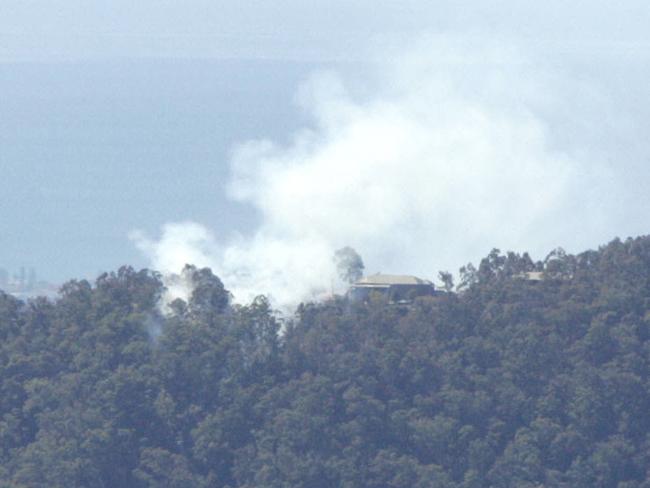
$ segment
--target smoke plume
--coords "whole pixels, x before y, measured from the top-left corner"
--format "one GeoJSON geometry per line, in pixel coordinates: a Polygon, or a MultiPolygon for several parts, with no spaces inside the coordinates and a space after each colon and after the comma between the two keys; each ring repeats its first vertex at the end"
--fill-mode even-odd
{"type": "MultiPolygon", "coordinates": [[[[239,301],[246,302],[258,294],[267,294],[278,308],[286,308],[342,287],[332,258],[335,250],[350,245],[360,253],[369,272],[410,273],[432,279],[441,270],[455,270],[470,260],[475,261],[494,247],[541,253],[559,245],[591,245],[576,234],[575,228],[589,228],[588,239],[605,230],[609,221],[602,199],[603,190],[614,196],[618,189],[599,155],[566,142],[567,134],[584,114],[570,112],[570,106],[598,103],[598,93],[537,64],[516,51],[498,46],[467,49],[440,48],[440,43],[426,43],[406,54],[384,55],[364,84],[330,72],[315,74],[298,92],[298,101],[312,117],[312,124],[294,135],[290,144],[281,145],[269,140],[251,140],[234,147],[228,191],[233,199],[256,207],[263,220],[251,239],[218,239],[197,222],[166,224],[158,241],[134,233],[133,240],[150,258],[153,267],[165,273],[178,273],[185,263],[211,267],[239,301]]],[[[179,288],[170,293],[183,297],[188,293],[179,288]]]]}

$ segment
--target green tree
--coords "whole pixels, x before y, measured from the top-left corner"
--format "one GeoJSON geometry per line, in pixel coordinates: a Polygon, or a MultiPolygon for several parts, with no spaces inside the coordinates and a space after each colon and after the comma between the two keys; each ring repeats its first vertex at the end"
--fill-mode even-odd
{"type": "Polygon", "coordinates": [[[361,257],[353,248],[346,246],[336,251],[334,255],[334,259],[340,279],[347,283],[353,283],[357,281],[362,277],[365,266],[361,257]]]}

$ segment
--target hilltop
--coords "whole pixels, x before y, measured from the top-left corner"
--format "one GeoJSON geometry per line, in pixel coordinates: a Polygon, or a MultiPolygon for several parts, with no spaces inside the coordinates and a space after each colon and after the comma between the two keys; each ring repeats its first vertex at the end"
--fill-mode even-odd
{"type": "Polygon", "coordinates": [[[99,277],[94,283],[73,280],[62,287],[58,298],[21,300],[0,292],[0,478],[10,487],[44,486],[143,487],[439,487],[597,487],[648,488],[650,481],[650,236],[613,242],[575,256],[557,251],[544,263],[535,263],[525,254],[491,252],[479,265],[462,268],[458,292],[418,298],[402,307],[377,296],[353,303],[342,297],[299,306],[293,317],[278,317],[264,296],[245,306],[232,304],[220,279],[207,269],[188,268],[195,286],[190,300],[171,303],[171,314],[163,315],[157,306],[164,287],[157,273],[125,267],[99,277]],[[538,273],[544,270],[544,279],[522,279],[522,273],[538,273]]]}

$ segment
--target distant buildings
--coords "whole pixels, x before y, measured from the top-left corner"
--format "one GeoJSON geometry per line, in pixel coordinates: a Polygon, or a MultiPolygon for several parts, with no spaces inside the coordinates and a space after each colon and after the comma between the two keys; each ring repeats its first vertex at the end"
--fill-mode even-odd
{"type": "Polygon", "coordinates": [[[375,274],[361,279],[354,283],[350,288],[347,295],[354,300],[367,300],[374,293],[380,294],[386,296],[389,301],[396,303],[403,303],[412,301],[415,298],[421,296],[431,296],[436,293],[434,285],[431,281],[422,279],[409,275],[399,275],[375,274]]]}
{"type": "Polygon", "coordinates": [[[0,290],[7,288],[9,281],[9,274],[7,270],[3,268],[0,268],[0,290]]]}
{"type": "Polygon", "coordinates": [[[21,267],[16,273],[11,274],[4,268],[0,268],[0,290],[5,292],[18,298],[24,299],[37,296],[43,296],[52,297],[56,295],[58,291],[58,286],[42,281],[38,281],[35,269],[30,267],[30,268],[21,267]]]}

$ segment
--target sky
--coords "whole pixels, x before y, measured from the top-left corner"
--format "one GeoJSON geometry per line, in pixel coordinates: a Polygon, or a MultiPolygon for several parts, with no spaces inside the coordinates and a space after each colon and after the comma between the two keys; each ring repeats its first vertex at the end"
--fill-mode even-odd
{"type": "Polygon", "coordinates": [[[366,261],[368,272],[407,272],[434,279],[438,271],[478,260],[494,247],[532,252],[537,259],[558,245],[575,253],[619,237],[647,233],[650,188],[648,128],[650,119],[650,6],[644,1],[517,2],[513,1],[276,2],[5,0],[0,3],[0,249],[0,268],[35,267],[42,278],[57,282],[131,264],[176,274],[185,260],[211,266],[242,299],[269,292],[281,306],[312,297],[333,286],[331,255],[338,246],[354,245],[366,261]]]}
{"type": "Polygon", "coordinates": [[[136,2],[121,0],[4,0],[0,6],[0,58],[7,60],[58,60],[144,57],[185,58],[256,58],[309,61],[357,59],[367,53],[367,41],[404,39],[414,34],[457,34],[561,44],[560,50],[596,47],[603,49],[648,51],[648,5],[644,0],[626,0],[619,2],[596,0],[568,2],[557,0],[543,2],[500,0],[490,2],[441,0],[436,2],[409,0],[374,2],[367,0],[347,2],[341,0],[321,1],[281,0],[270,2],[245,0],[237,2],[214,0],[143,0],[136,2]]]}

